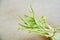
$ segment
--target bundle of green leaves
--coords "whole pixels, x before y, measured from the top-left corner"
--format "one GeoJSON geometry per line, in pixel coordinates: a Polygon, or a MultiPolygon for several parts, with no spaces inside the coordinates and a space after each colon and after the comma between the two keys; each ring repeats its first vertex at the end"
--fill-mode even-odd
{"type": "Polygon", "coordinates": [[[32,6],[30,6],[32,15],[32,17],[28,16],[29,15],[24,15],[24,19],[23,20],[20,16],[20,18],[24,23],[24,25],[19,23],[20,26],[22,26],[22,28],[17,28],[20,30],[27,30],[31,33],[35,33],[42,36],[49,37],[52,39],[50,40],[60,40],[60,28],[54,28],[49,25],[46,19],[46,16],[42,16],[39,21],[38,19],[37,19],[34,14],[35,14],[34,10],[33,10],[32,6]]]}

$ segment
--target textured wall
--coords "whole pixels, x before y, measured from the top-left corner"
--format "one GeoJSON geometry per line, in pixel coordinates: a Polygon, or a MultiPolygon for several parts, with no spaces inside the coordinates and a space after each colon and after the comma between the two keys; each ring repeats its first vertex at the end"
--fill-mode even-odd
{"type": "Polygon", "coordinates": [[[37,17],[41,17],[43,15],[47,16],[47,19],[50,25],[54,27],[58,26],[59,24],[60,26],[60,0],[0,0],[0,40],[46,40],[44,39],[43,39],[39,36],[35,34],[29,34],[28,32],[24,31],[18,31],[17,28],[19,27],[18,22],[19,24],[18,16],[24,17],[22,16],[25,14],[31,15],[29,14],[29,10],[30,8],[29,7],[31,3],[32,5],[34,10],[37,16],[37,17]]]}

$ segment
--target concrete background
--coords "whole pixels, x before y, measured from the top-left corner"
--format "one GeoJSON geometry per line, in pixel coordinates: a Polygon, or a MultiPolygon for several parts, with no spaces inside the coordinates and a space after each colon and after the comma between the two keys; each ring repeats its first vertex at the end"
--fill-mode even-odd
{"type": "Polygon", "coordinates": [[[0,0],[0,40],[46,40],[41,37],[41,36],[34,34],[31,33],[31,34],[26,31],[19,31],[16,29],[20,26],[17,24],[21,21],[18,20],[18,16],[24,17],[22,16],[25,14],[30,15],[29,11],[30,9],[30,4],[32,4],[34,10],[37,17],[41,17],[43,15],[47,17],[47,20],[51,26],[56,27],[60,25],[60,0],[0,0]]]}

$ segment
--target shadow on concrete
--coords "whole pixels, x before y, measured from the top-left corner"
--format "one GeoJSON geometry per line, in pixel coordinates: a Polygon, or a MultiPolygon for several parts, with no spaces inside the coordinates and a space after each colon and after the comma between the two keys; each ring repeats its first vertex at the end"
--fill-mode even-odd
{"type": "Polygon", "coordinates": [[[22,36],[18,39],[21,40],[50,40],[52,39],[48,38],[38,35],[28,35],[28,37],[26,36],[22,36]],[[30,37],[29,38],[29,36],[30,36],[30,37]]]}

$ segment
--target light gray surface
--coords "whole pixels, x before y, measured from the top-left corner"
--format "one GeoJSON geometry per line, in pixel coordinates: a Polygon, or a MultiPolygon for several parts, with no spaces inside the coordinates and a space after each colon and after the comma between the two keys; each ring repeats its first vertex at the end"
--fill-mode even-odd
{"type": "MultiPolygon", "coordinates": [[[[29,14],[29,6],[30,6],[30,2],[32,4],[33,8],[37,16],[37,17],[41,17],[43,15],[47,16],[47,19],[50,25],[56,27],[56,26],[60,25],[60,0],[0,0],[0,40],[43,40],[42,38],[40,38],[40,36],[34,34],[30,34],[28,32],[25,31],[18,31],[17,28],[20,26],[18,24],[20,22],[18,21],[18,16],[21,16],[22,17],[25,14],[31,15],[29,14]]],[[[45,40],[45,39],[44,40],[45,40]]]]}

